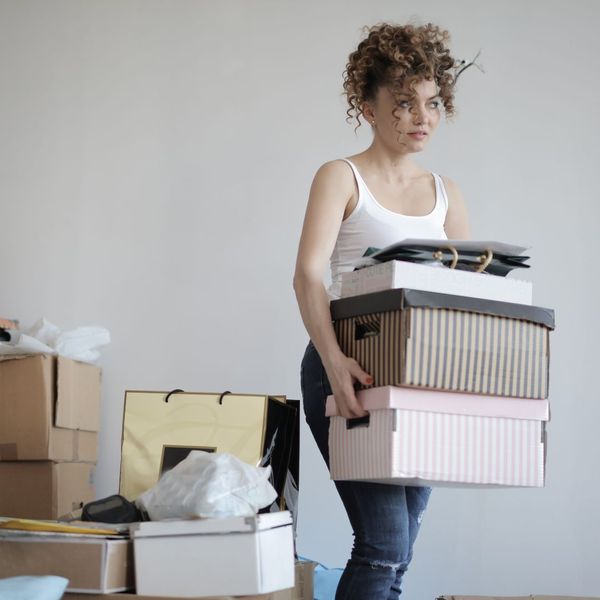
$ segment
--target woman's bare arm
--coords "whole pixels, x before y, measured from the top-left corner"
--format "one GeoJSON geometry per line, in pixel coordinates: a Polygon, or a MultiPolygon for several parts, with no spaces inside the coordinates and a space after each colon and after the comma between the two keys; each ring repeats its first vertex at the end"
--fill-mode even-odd
{"type": "Polygon", "coordinates": [[[356,378],[366,385],[371,382],[370,376],[362,370],[356,361],[344,355],[339,346],[332,326],[329,305],[329,299],[323,283],[323,276],[336,241],[343,218],[345,209],[354,192],[354,179],[347,166],[342,161],[333,161],[323,165],[317,172],[312,184],[299,247],[294,278],[294,288],[304,324],[323,362],[340,414],[348,419],[366,414],[357,402],[353,386],[356,378]]]}

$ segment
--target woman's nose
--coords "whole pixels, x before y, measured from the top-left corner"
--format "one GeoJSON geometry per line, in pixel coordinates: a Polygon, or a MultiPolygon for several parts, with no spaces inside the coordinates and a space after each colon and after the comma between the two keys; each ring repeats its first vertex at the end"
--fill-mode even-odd
{"type": "Polygon", "coordinates": [[[414,113],[413,118],[415,125],[422,125],[426,123],[428,117],[427,112],[424,106],[417,106],[414,113]]]}

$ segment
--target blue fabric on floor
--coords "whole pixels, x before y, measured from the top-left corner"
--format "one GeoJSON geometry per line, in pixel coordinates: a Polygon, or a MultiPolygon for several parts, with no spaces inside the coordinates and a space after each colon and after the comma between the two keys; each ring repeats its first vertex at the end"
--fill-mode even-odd
{"type": "Polygon", "coordinates": [[[334,600],[337,587],[343,571],[341,568],[335,568],[329,569],[318,563],[314,573],[314,600],[334,600]]]}
{"type": "Polygon", "coordinates": [[[337,587],[343,571],[341,568],[328,568],[314,559],[307,558],[303,556],[298,556],[299,559],[313,562],[317,564],[314,573],[314,600],[334,600],[337,587]]]}
{"type": "Polygon", "coordinates": [[[59,600],[62,598],[69,581],[63,577],[51,576],[41,576],[37,577],[29,576],[23,576],[4,579],[0,579],[0,600],[59,600]]]}

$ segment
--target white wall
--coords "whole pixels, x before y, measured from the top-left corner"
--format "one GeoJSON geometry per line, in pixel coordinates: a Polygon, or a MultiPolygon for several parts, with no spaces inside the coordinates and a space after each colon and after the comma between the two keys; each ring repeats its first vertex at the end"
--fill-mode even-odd
{"type": "MultiPolygon", "coordinates": [[[[99,497],[117,492],[122,401],[125,388],[267,392],[299,397],[299,363],[306,340],[290,286],[296,247],[311,177],[322,161],[354,153],[369,144],[366,128],[356,136],[345,120],[340,75],[364,25],[380,21],[433,20],[452,31],[456,56],[470,58],[481,48],[485,75],[471,68],[461,80],[454,123],[443,126],[421,163],[458,181],[467,197],[475,236],[531,244],[536,303],[557,309],[557,329],[552,338],[552,372],[547,487],[541,490],[435,490],[406,583],[407,598],[430,598],[439,593],[514,595],[537,593],[600,595],[597,555],[600,503],[597,433],[600,409],[596,383],[598,326],[596,273],[598,220],[597,141],[600,133],[597,34],[600,4],[592,1],[506,2],[407,0],[304,2],[246,1],[66,1],[0,0],[0,313],[30,323],[42,314],[65,329],[82,324],[101,324],[112,330],[113,342],[105,351],[102,426],[97,482],[99,497]]],[[[352,539],[345,516],[305,427],[302,439],[300,552],[334,567],[343,565],[352,539]]]]}

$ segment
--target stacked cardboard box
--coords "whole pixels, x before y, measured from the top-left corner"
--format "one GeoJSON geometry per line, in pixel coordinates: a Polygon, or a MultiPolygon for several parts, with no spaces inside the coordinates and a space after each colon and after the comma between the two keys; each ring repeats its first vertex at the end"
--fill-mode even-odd
{"type": "Polygon", "coordinates": [[[406,265],[377,266],[364,269],[365,274],[346,276],[353,285],[345,287],[350,296],[331,303],[331,311],[337,338],[344,353],[356,359],[374,379],[373,386],[358,393],[358,398],[371,414],[361,421],[348,421],[336,415],[334,398],[329,398],[327,414],[332,417],[329,436],[332,479],[353,479],[415,485],[493,485],[542,486],[544,482],[545,424],[549,417],[548,397],[549,332],[554,326],[554,311],[532,306],[528,283],[485,274],[452,272],[445,268],[411,264],[405,280],[423,283],[426,290],[400,288],[371,292],[370,283],[377,289],[402,285],[403,278],[396,276],[406,265]],[[378,271],[369,279],[369,268],[378,271]],[[383,284],[379,271],[386,271],[383,284]]]}
{"type": "Polygon", "coordinates": [[[92,471],[97,458],[97,434],[99,427],[100,387],[101,372],[98,367],[57,356],[34,355],[0,361],[0,515],[14,517],[40,519],[55,519],[80,507],[94,498],[92,471]]]}
{"type": "MultiPolygon", "coordinates": [[[[85,598],[112,598],[108,595],[133,589],[137,580],[137,593],[119,594],[115,598],[180,597],[208,596],[226,600],[233,594],[275,600],[312,600],[314,563],[306,561],[293,561],[291,515],[286,511],[249,518],[206,519],[190,521],[147,522],[132,524],[133,541],[100,529],[96,535],[90,535],[89,528],[79,524],[57,527],[45,521],[36,522],[39,531],[0,528],[0,578],[51,574],[67,578],[69,582],[65,600],[74,600],[84,593],[85,598]],[[134,577],[134,553],[136,566],[134,577]]],[[[31,520],[20,525],[35,525],[31,520]]]]}
{"type": "MultiPolygon", "coordinates": [[[[132,524],[132,540],[93,536],[86,532],[41,532],[0,529],[0,577],[51,574],[67,577],[70,581],[65,598],[69,600],[80,596],[111,598],[113,593],[137,588],[138,594],[116,594],[117,598],[173,597],[211,594],[220,600],[228,600],[230,594],[265,600],[312,600],[312,572],[315,564],[294,563],[292,517],[288,510],[258,515],[254,518],[206,519],[187,521],[149,522],[132,524]]],[[[0,362],[0,515],[39,519],[54,519],[93,498],[90,473],[95,464],[100,390],[100,372],[97,368],[58,357],[33,356],[0,362]]],[[[296,437],[287,441],[282,488],[296,437]]],[[[264,447],[269,434],[269,423],[256,429],[264,447]]],[[[288,411],[292,416],[291,435],[298,411],[292,407],[288,411]]],[[[281,406],[286,407],[280,399],[273,399],[273,413],[281,406]]],[[[232,397],[228,397],[224,408],[229,408],[232,397]]],[[[213,402],[218,405],[218,394],[213,402]]]]}
{"type": "Polygon", "coordinates": [[[0,530],[0,578],[9,577],[54,575],[64,577],[69,580],[68,591],[103,594],[127,590],[133,588],[133,566],[132,545],[130,540],[78,535],[74,534],[64,535],[35,534],[23,532],[0,530]]]}
{"type": "MultiPolygon", "coordinates": [[[[63,525],[46,521],[12,520],[0,526],[0,578],[28,575],[57,575],[69,579],[67,593],[93,593],[108,594],[136,588],[138,595],[187,597],[191,596],[242,595],[273,593],[294,587],[294,559],[291,515],[287,510],[274,513],[245,517],[145,522],[133,523],[129,527],[132,540],[126,538],[107,524],[100,528],[87,527],[83,524],[63,525]]],[[[280,600],[292,600],[292,596],[283,595],[280,600]]]]}

